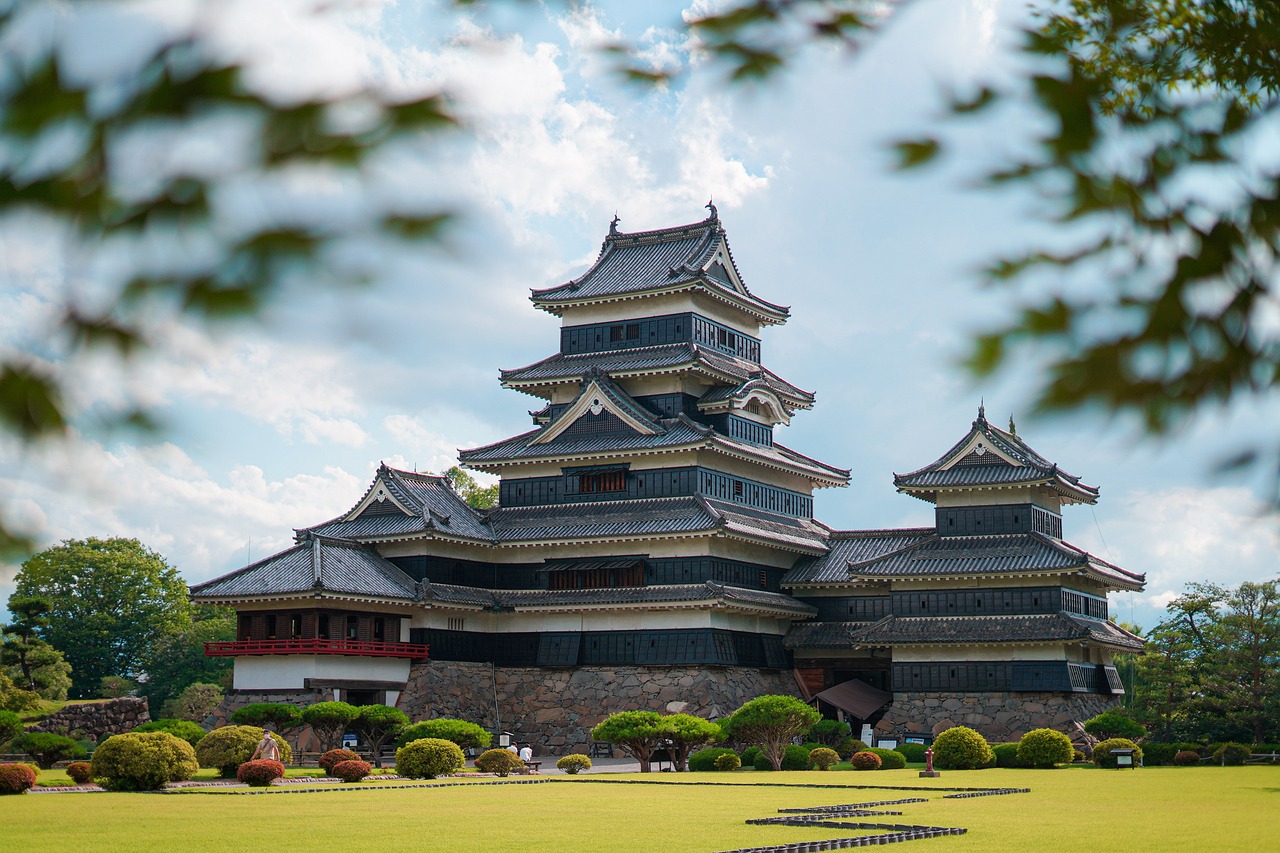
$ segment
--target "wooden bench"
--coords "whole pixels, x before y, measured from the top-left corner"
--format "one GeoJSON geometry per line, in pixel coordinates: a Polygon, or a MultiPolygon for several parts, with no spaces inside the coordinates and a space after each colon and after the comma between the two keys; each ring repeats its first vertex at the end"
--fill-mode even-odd
{"type": "Polygon", "coordinates": [[[524,773],[538,773],[542,761],[530,760],[528,761],[524,761],[524,773]]]}

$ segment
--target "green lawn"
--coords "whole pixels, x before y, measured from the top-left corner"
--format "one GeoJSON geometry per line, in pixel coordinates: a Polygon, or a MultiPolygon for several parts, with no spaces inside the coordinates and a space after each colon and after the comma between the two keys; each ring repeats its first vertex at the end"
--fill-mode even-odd
{"type": "Polygon", "coordinates": [[[1173,850],[1256,851],[1273,846],[1280,831],[1280,766],[1236,768],[1146,768],[1133,771],[1105,771],[1081,767],[1048,771],[1007,770],[949,771],[937,780],[919,780],[916,771],[623,775],[604,774],[525,785],[486,785],[478,780],[459,785],[387,790],[344,790],[310,794],[275,792],[258,795],[187,793],[174,795],[84,794],[30,795],[0,798],[0,850],[46,851],[239,851],[246,849],[330,850],[348,843],[385,851],[687,851],[700,853],[853,835],[856,831],[744,825],[747,818],[774,816],[780,807],[803,807],[927,796],[928,802],[897,807],[904,815],[864,820],[967,827],[968,835],[911,842],[902,850],[955,851],[1168,851],[1173,850]],[[865,784],[941,787],[1028,787],[1032,793],[953,800],[931,793],[855,789],[865,784]],[[839,784],[843,789],[790,787],[802,783],[839,784]],[[616,784],[622,779],[654,780],[660,784],[616,784]],[[694,781],[730,782],[726,785],[688,785],[694,781]]]}

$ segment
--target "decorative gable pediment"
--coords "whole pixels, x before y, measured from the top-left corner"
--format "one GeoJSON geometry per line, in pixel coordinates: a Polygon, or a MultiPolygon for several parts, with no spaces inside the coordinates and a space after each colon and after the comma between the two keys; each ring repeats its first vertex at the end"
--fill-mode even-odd
{"type": "Polygon", "coordinates": [[[587,425],[599,427],[588,432],[627,430],[643,435],[656,435],[660,430],[656,424],[642,413],[637,406],[627,406],[628,401],[621,398],[622,392],[608,379],[607,374],[595,373],[588,377],[574,402],[542,430],[529,444],[536,445],[550,443],[581,421],[587,425]],[[600,418],[598,425],[590,422],[600,418]]]}
{"type": "Polygon", "coordinates": [[[405,516],[417,516],[419,513],[411,509],[395,497],[389,489],[384,478],[380,476],[364,499],[342,520],[350,521],[362,516],[373,515],[401,514],[405,516]]]}
{"type": "Polygon", "coordinates": [[[1005,464],[1017,467],[1024,467],[1024,463],[1009,454],[999,447],[983,432],[975,430],[968,440],[940,466],[937,470],[949,470],[955,466],[970,465],[996,465],[1005,464]]]}

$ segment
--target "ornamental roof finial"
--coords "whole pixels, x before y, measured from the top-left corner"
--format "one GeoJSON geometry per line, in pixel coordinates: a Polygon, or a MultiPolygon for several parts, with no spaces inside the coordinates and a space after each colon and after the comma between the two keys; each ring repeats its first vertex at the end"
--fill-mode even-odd
{"type": "Polygon", "coordinates": [[[714,203],[713,196],[705,207],[711,212],[708,218],[711,221],[718,221],[718,211],[714,203]]]}
{"type": "Polygon", "coordinates": [[[1016,436],[1016,427],[1013,416],[1014,415],[1010,414],[1009,421],[1009,430],[1010,434],[1016,436]]]}
{"type": "Polygon", "coordinates": [[[985,402],[983,398],[980,398],[980,405],[978,411],[977,420],[984,424],[986,423],[985,410],[985,402]]]}
{"type": "Polygon", "coordinates": [[[617,236],[619,233],[617,225],[621,221],[615,210],[615,214],[610,224],[609,233],[610,236],[617,236]]]}

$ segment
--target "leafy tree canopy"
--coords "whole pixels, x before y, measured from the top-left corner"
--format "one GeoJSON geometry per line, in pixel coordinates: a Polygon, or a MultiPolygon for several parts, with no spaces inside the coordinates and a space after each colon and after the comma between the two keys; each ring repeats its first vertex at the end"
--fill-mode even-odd
{"type": "Polygon", "coordinates": [[[233,659],[220,657],[209,657],[204,654],[204,643],[209,642],[235,640],[236,615],[232,608],[193,604],[190,609],[191,621],[189,625],[176,633],[160,638],[156,643],[148,663],[146,681],[139,687],[139,694],[148,698],[151,709],[160,709],[190,685],[195,683],[218,684],[225,690],[230,688],[233,669],[233,659]]]}
{"type": "Polygon", "coordinates": [[[186,586],[176,570],[160,555],[133,539],[116,538],[69,540],[36,554],[23,563],[16,577],[17,596],[42,596],[52,603],[47,625],[41,629],[42,638],[61,651],[72,668],[72,697],[90,697],[106,676],[136,677],[146,671],[157,643],[189,626],[189,608],[186,586]]]}
{"type": "Polygon", "coordinates": [[[796,697],[780,695],[764,695],[748,701],[730,717],[728,728],[730,737],[747,744],[758,746],[775,770],[780,770],[785,748],[795,738],[806,734],[811,727],[822,719],[821,713],[796,697]]]}
{"type": "Polygon", "coordinates": [[[487,509],[496,506],[498,501],[499,485],[495,483],[487,487],[481,486],[473,476],[458,466],[453,466],[444,472],[455,490],[469,505],[477,509],[487,509]]]}
{"type": "Polygon", "coordinates": [[[0,628],[3,634],[3,641],[0,645],[0,663],[4,664],[6,672],[16,685],[39,694],[42,699],[53,701],[64,701],[71,683],[70,675],[71,669],[63,654],[40,638],[39,632],[49,625],[48,615],[52,608],[51,600],[41,596],[14,596],[9,597],[8,608],[15,617],[13,622],[0,628]]]}

